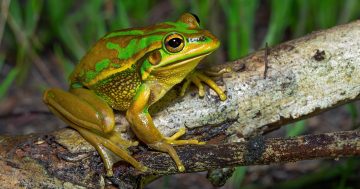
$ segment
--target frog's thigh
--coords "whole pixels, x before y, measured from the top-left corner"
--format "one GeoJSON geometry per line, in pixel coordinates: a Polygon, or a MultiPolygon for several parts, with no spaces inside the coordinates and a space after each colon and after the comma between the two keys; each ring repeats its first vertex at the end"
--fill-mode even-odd
{"type": "Polygon", "coordinates": [[[50,89],[45,92],[44,96],[44,100],[56,115],[77,126],[86,129],[93,129],[99,131],[106,138],[110,140],[116,144],[125,147],[135,146],[139,143],[125,140],[121,138],[120,134],[114,131],[114,126],[115,124],[113,111],[108,105],[108,104],[88,89],[79,88],[77,89],[73,89],[69,92],[58,89],[50,89]]]}
{"type": "Polygon", "coordinates": [[[60,89],[55,88],[49,89],[45,92],[43,97],[44,101],[53,111],[57,115],[66,119],[67,122],[70,122],[80,127],[87,129],[91,129],[99,131],[102,133],[108,133],[113,131],[115,121],[114,120],[114,115],[112,109],[103,100],[98,97],[92,92],[86,89],[74,89],[69,92],[60,89]]]}
{"type": "Polygon", "coordinates": [[[101,99],[97,99],[92,93],[85,91],[74,90],[70,93],[59,89],[49,89],[44,94],[44,101],[52,112],[59,117],[76,130],[90,143],[96,148],[103,160],[107,171],[107,175],[112,176],[112,166],[115,162],[105,148],[110,150],[123,159],[131,164],[136,168],[143,171],[147,168],[130,156],[126,150],[119,147],[116,144],[126,140],[119,138],[116,140],[108,139],[107,136],[113,134],[113,130],[114,122],[105,121],[96,117],[101,117],[110,116],[113,120],[114,116],[111,109],[107,111],[103,109],[101,110],[97,109],[90,103],[95,101],[94,105],[104,106],[107,104],[98,104],[101,99]],[[101,132],[97,134],[91,131],[92,128],[101,132]],[[102,129],[104,122],[108,127],[106,130],[102,129]],[[99,116],[99,112],[104,113],[99,116]],[[88,118],[81,114],[85,114],[88,118]],[[108,129],[109,133],[105,133],[108,129]]]}

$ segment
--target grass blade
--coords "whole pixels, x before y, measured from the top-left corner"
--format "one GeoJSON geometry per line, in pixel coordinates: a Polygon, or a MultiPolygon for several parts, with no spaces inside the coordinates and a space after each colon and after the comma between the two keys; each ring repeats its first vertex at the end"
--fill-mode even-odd
{"type": "Polygon", "coordinates": [[[286,127],[286,132],[287,130],[286,136],[290,137],[297,136],[304,133],[306,124],[306,121],[304,120],[300,120],[302,121],[299,121],[286,127]]]}
{"type": "Polygon", "coordinates": [[[0,99],[3,99],[7,93],[13,82],[16,78],[17,74],[18,76],[19,71],[18,67],[16,67],[12,69],[7,75],[4,80],[0,85],[0,99]]]}

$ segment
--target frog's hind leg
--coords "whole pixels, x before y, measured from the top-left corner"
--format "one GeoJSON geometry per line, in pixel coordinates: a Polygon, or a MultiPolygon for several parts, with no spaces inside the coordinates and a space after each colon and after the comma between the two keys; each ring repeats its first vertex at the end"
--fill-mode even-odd
{"type": "Polygon", "coordinates": [[[158,142],[154,144],[148,144],[149,147],[159,151],[164,152],[169,154],[176,164],[178,169],[180,172],[184,172],[185,170],[185,168],[177,153],[173,147],[174,146],[172,146],[166,142],[158,142]]]}
{"type": "Polygon", "coordinates": [[[113,164],[116,163],[108,152],[107,149],[111,150],[114,153],[118,156],[132,165],[137,169],[141,171],[146,171],[147,168],[140,163],[131,156],[129,154],[125,149],[121,148],[112,142],[108,140],[107,139],[97,135],[95,135],[91,132],[87,130],[73,125],[73,126],[89,143],[93,145],[100,155],[104,162],[104,165],[107,171],[107,176],[111,176],[113,175],[112,168],[113,164]]]}
{"type": "Polygon", "coordinates": [[[130,156],[127,150],[120,147],[111,141],[99,135],[97,135],[90,131],[77,126],[70,122],[66,121],[72,127],[78,131],[82,137],[92,145],[96,149],[103,161],[106,171],[107,176],[112,176],[113,174],[112,167],[115,162],[116,164],[116,160],[110,155],[108,150],[112,151],[115,154],[132,165],[137,169],[143,171],[147,170],[146,169],[141,163],[137,162],[134,158],[130,156]]]}
{"type": "Polygon", "coordinates": [[[108,150],[109,150],[129,163],[139,170],[143,171],[147,168],[131,157],[125,147],[131,146],[137,142],[130,142],[121,138],[119,134],[114,133],[114,124],[115,124],[113,111],[105,102],[90,91],[86,89],[74,89],[69,92],[58,89],[49,89],[44,94],[44,101],[52,112],[80,133],[89,143],[93,145],[100,155],[103,160],[107,173],[110,177],[112,174],[112,165],[115,163],[108,150]]]}
{"type": "Polygon", "coordinates": [[[175,162],[177,166],[179,171],[181,172],[185,171],[185,168],[177,153],[172,145],[181,145],[192,144],[201,145],[206,143],[204,142],[198,142],[200,141],[194,139],[192,140],[177,140],[177,138],[178,138],[184,134],[185,134],[185,128],[182,128],[176,133],[170,137],[164,137],[163,141],[160,141],[153,144],[148,144],[150,148],[151,148],[164,152],[168,153],[175,162]]]}

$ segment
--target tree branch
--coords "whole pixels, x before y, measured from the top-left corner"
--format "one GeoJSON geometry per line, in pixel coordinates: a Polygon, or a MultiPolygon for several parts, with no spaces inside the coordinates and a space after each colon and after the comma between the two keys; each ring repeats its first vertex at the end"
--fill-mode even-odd
{"type": "MultiPolygon", "coordinates": [[[[197,98],[196,91],[192,91],[183,98],[178,98],[176,89],[169,92],[165,98],[153,107],[151,111],[156,125],[166,136],[185,126],[189,129],[187,137],[208,141],[206,146],[184,146],[176,148],[188,171],[202,171],[214,168],[243,165],[265,164],[317,158],[329,158],[359,155],[359,132],[345,132],[306,136],[290,139],[265,139],[257,136],[291,122],[311,116],[339,105],[359,98],[360,90],[360,20],[349,24],[314,33],[302,38],[284,43],[270,49],[270,53],[266,59],[264,50],[258,51],[244,58],[219,67],[231,66],[234,71],[219,79],[228,96],[228,100],[221,102],[211,90],[203,99],[197,98]],[[267,77],[264,79],[265,60],[268,61],[267,77]],[[243,141],[236,143],[222,144],[224,140],[230,142],[243,141]]],[[[0,170],[0,178],[3,187],[35,187],[84,186],[92,188],[114,184],[124,188],[133,188],[140,187],[141,183],[146,183],[150,175],[156,176],[176,173],[175,167],[167,154],[149,151],[144,145],[131,149],[135,157],[151,168],[148,172],[140,173],[127,164],[121,161],[114,166],[115,178],[105,178],[101,160],[93,148],[71,129],[66,129],[44,135],[35,135],[19,137],[0,137],[0,163],[3,169],[0,170]]],[[[116,118],[119,126],[127,126],[127,122],[119,113],[116,118]]],[[[128,138],[133,136],[128,132],[123,135],[128,138]]]]}

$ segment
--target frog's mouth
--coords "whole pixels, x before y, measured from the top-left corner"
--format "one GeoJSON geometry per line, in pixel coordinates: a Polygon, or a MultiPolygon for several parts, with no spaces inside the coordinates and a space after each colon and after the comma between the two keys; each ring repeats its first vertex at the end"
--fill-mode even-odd
{"type": "Polygon", "coordinates": [[[159,67],[154,69],[154,70],[158,71],[169,70],[179,69],[177,68],[183,67],[187,65],[194,65],[194,68],[202,59],[212,53],[210,52],[195,56],[186,60],[181,60],[170,63],[168,65],[159,67]]]}

